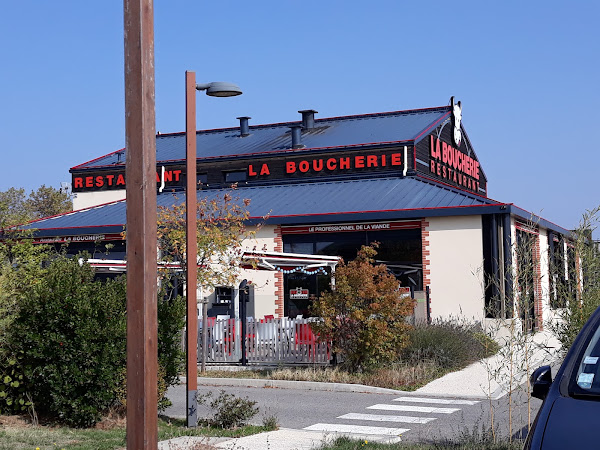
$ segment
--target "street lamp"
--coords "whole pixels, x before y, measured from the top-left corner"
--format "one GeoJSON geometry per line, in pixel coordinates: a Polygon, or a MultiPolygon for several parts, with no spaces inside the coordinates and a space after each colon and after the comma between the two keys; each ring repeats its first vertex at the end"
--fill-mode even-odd
{"type": "Polygon", "coordinates": [[[206,95],[217,97],[228,97],[235,96],[243,94],[241,90],[236,84],[225,82],[211,82],[213,83],[196,84],[196,89],[202,91],[206,91],[206,95]]]}
{"type": "MultiPolygon", "coordinates": [[[[218,97],[230,97],[242,94],[241,89],[235,84],[224,82],[216,82],[201,84],[195,84],[195,72],[186,71],[186,196],[186,272],[187,310],[187,368],[186,372],[187,394],[186,408],[187,412],[187,427],[195,427],[197,423],[197,332],[198,328],[197,305],[197,226],[196,222],[197,194],[197,183],[196,166],[197,162],[196,141],[196,101],[195,94],[196,90],[206,91],[206,95],[218,97]]],[[[203,306],[203,354],[205,354],[206,346],[205,332],[207,327],[203,306]]],[[[202,361],[202,370],[205,371],[205,357],[202,361]]]]}

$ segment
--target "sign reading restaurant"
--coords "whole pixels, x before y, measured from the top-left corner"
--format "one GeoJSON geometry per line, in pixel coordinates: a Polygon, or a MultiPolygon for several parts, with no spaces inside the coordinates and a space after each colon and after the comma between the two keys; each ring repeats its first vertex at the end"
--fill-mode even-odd
{"type": "Polygon", "coordinates": [[[480,165],[478,161],[450,145],[431,135],[430,136],[430,172],[445,180],[450,181],[464,188],[477,192],[479,191],[480,165]]]}
{"type": "MultiPolygon", "coordinates": [[[[248,159],[238,165],[239,170],[229,161],[219,161],[199,162],[197,166],[197,173],[208,177],[205,183],[213,187],[227,185],[224,173],[239,172],[245,175],[245,181],[285,179],[305,177],[305,178],[320,177],[371,172],[401,172],[404,164],[404,150],[395,149],[375,150],[367,152],[351,151],[343,154],[328,152],[311,157],[291,156],[272,158],[265,158],[258,162],[254,159],[248,159]]],[[[74,192],[99,191],[125,189],[126,183],[125,171],[123,167],[113,169],[73,174],[72,184],[74,192]]],[[[181,188],[185,187],[186,175],[184,166],[173,165],[168,167],[162,166],[156,174],[157,187],[164,189],[181,188]]]]}

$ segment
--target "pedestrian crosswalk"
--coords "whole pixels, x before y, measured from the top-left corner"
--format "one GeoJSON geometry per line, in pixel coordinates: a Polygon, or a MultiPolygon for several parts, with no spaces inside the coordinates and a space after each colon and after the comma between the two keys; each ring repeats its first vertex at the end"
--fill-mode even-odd
{"type": "Polygon", "coordinates": [[[456,413],[466,406],[471,406],[480,402],[476,400],[420,397],[416,396],[404,396],[393,399],[388,403],[378,403],[365,408],[369,412],[351,412],[337,417],[330,423],[319,423],[308,426],[305,430],[333,433],[354,434],[388,437],[397,437],[409,431],[416,426],[432,422],[445,415],[456,413]],[[358,425],[358,421],[365,423],[377,422],[379,423],[410,424],[411,428],[405,428],[382,426],[358,425]],[[397,415],[393,413],[402,411],[403,415],[397,415]]]}
{"type": "Polygon", "coordinates": [[[377,405],[370,406],[366,409],[373,409],[395,411],[413,412],[426,413],[433,413],[450,414],[461,410],[458,408],[433,407],[423,406],[403,405],[393,404],[375,404],[377,405]]]}

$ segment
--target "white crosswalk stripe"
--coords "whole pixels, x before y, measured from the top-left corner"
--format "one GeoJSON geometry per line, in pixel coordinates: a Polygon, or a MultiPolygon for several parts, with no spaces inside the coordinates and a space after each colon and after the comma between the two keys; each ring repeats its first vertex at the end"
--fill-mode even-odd
{"type": "MultiPolygon", "coordinates": [[[[379,422],[401,423],[417,425],[431,423],[440,417],[426,417],[419,414],[452,414],[462,409],[458,407],[442,407],[437,405],[466,406],[472,406],[480,402],[476,400],[441,398],[432,398],[412,396],[404,396],[393,399],[389,404],[375,404],[365,409],[383,411],[417,413],[413,415],[378,414],[374,413],[347,413],[337,417],[337,419],[348,421],[379,422]]],[[[369,435],[373,436],[378,435],[385,438],[396,437],[408,432],[411,428],[398,428],[379,426],[356,425],[339,423],[318,423],[305,428],[305,430],[325,432],[369,435]]]]}
{"type": "Polygon", "coordinates": [[[398,436],[410,430],[409,429],[397,428],[363,426],[339,424],[334,424],[318,423],[305,428],[303,430],[315,431],[330,432],[347,433],[354,434],[375,435],[398,436]]]}
{"type": "Polygon", "coordinates": [[[425,403],[432,403],[454,405],[474,405],[480,402],[473,400],[451,399],[428,398],[424,397],[400,397],[393,400],[394,401],[406,402],[425,403]]]}
{"type": "Polygon", "coordinates": [[[461,410],[458,408],[453,408],[431,407],[417,406],[403,405],[381,404],[377,404],[372,406],[367,407],[367,409],[373,409],[395,411],[415,412],[426,413],[433,413],[450,414],[461,410]]]}
{"type": "Polygon", "coordinates": [[[349,413],[336,417],[339,419],[362,420],[369,421],[394,422],[407,423],[413,423],[422,424],[430,422],[436,420],[436,418],[426,417],[401,416],[395,415],[371,414],[349,413]]]}

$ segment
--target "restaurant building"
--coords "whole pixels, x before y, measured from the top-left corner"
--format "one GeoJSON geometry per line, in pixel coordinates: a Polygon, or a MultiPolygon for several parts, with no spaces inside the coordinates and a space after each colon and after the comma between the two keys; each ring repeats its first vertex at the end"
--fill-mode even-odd
{"type": "MultiPolygon", "coordinates": [[[[505,318],[523,313],[515,308],[515,298],[526,298],[532,327],[541,330],[559,305],[554,286],[572,280],[575,266],[569,231],[511,204],[489,199],[487,176],[462,123],[462,105],[452,99],[447,106],[382,113],[317,119],[317,110],[303,110],[295,122],[251,126],[249,117],[239,117],[239,127],[197,131],[197,165],[198,199],[219,197],[235,183],[239,199],[249,199],[250,223],[260,223],[268,215],[266,223],[245,247],[248,255],[258,259],[261,270],[248,269],[239,277],[249,279],[254,287],[248,315],[280,317],[306,315],[310,301],[328,287],[330,274],[339,256],[350,261],[362,244],[379,243],[377,261],[384,262],[401,283],[415,292],[417,317],[445,318],[461,316],[468,319],[505,318]],[[516,245],[529,236],[534,244],[528,253],[517,258],[516,245]],[[528,263],[536,269],[527,280],[515,275],[528,263]]],[[[122,272],[125,253],[125,148],[70,168],[75,211],[33,222],[38,242],[69,243],[69,253],[84,250],[107,259],[103,264],[96,255],[98,270],[122,272]],[[109,252],[99,252],[107,242],[112,244],[109,252]]],[[[158,206],[168,206],[185,200],[185,132],[156,135],[158,206]]],[[[212,314],[237,314],[237,291],[234,286],[222,286],[209,293],[212,314]]]]}

